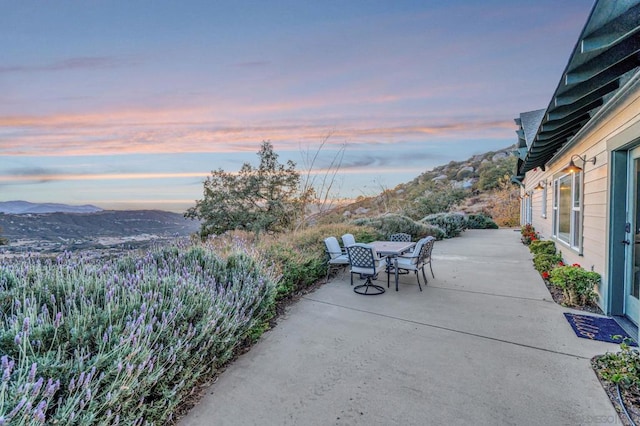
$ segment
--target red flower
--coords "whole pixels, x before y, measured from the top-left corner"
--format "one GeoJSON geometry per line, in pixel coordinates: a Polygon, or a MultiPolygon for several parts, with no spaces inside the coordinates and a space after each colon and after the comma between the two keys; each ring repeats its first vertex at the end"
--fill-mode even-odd
{"type": "Polygon", "coordinates": [[[577,268],[581,267],[581,265],[577,263],[572,264],[573,267],[579,267],[577,268]]]}
{"type": "Polygon", "coordinates": [[[558,266],[564,266],[564,264],[561,260],[559,263],[558,261],[558,266]]]}
{"type": "Polygon", "coordinates": [[[545,271],[543,271],[541,275],[542,275],[542,278],[546,280],[546,278],[547,280],[550,276],[549,272],[545,271]]]}

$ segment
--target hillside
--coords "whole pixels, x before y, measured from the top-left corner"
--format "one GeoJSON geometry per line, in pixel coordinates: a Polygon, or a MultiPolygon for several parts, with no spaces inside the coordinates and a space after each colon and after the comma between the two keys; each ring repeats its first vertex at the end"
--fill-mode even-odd
{"type": "Polygon", "coordinates": [[[102,249],[112,247],[135,247],[145,245],[157,240],[189,235],[198,231],[199,222],[185,219],[181,214],[152,210],[118,211],[105,210],[92,213],[64,213],[60,212],[39,214],[0,214],[0,228],[2,228],[2,236],[9,239],[9,245],[0,247],[0,249],[11,252],[24,251],[57,252],[66,250],[87,249],[91,248],[102,249]]]}
{"type": "MultiPolygon", "coordinates": [[[[500,182],[515,171],[516,158],[510,153],[515,147],[509,147],[498,151],[492,151],[474,156],[464,161],[452,161],[445,165],[438,166],[421,174],[411,181],[398,185],[392,189],[387,189],[378,195],[369,197],[361,196],[355,202],[336,207],[320,216],[317,221],[336,221],[350,218],[372,216],[387,213],[400,213],[417,220],[429,214],[447,211],[459,211],[467,213],[484,213],[494,216],[492,211],[497,193],[504,189],[500,182]]],[[[517,192],[513,186],[507,185],[510,197],[517,192]]]]}

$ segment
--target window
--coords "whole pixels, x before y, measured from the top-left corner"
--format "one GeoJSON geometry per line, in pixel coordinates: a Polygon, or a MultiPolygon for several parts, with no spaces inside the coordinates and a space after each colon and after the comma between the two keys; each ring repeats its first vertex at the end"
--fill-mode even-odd
{"type": "Polygon", "coordinates": [[[547,217],[547,200],[548,194],[546,180],[542,191],[541,208],[541,217],[546,219],[547,217]]]}
{"type": "Polygon", "coordinates": [[[553,234],[559,240],[567,244],[571,247],[579,250],[581,243],[581,209],[582,205],[581,182],[581,173],[572,173],[561,176],[553,181],[553,187],[554,191],[553,198],[553,234]]]}

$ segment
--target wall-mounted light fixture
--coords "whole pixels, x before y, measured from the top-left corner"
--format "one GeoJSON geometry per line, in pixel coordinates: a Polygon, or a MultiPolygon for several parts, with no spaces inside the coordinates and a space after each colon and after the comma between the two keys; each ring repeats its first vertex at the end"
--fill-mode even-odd
{"type": "Polygon", "coordinates": [[[589,159],[586,159],[586,155],[582,156],[577,154],[571,156],[569,165],[562,170],[563,173],[576,173],[582,170],[587,162],[591,162],[594,166],[596,163],[596,158],[595,156],[589,159]],[[574,158],[577,158],[582,161],[582,167],[577,166],[574,162],[574,158]]]}
{"type": "Polygon", "coordinates": [[[543,190],[545,188],[547,184],[546,180],[541,180],[534,188],[534,190],[539,191],[539,190],[543,190]]]}

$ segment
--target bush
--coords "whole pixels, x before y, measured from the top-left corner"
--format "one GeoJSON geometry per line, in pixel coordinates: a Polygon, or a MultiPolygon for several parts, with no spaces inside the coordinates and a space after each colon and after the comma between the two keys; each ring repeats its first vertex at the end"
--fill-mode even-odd
{"type": "Polygon", "coordinates": [[[530,243],[529,248],[530,252],[534,254],[534,256],[540,254],[556,254],[556,247],[554,242],[552,241],[535,240],[530,243]]]}
{"type": "Polygon", "coordinates": [[[498,229],[499,227],[489,216],[482,214],[469,214],[467,217],[467,229],[498,229]]]}
{"type": "Polygon", "coordinates": [[[640,394],[640,353],[637,349],[633,349],[628,343],[624,342],[620,344],[621,351],[616,353],[607,352],[605,355],[595,358],[593,362],[594,366],[604,380],[620,385],[620,387],[628,391],[637,398],[640,394]]]}
{"type": "Polygon", "coordinates": [[[568,265],[558,266],[550,271],[550,282],[563,290],[566,303],[570,306],[584,306],[595,302],[597,295],[594,290],[600,282],[601,276],[596,272],[588,271],[584,269],[578,264],[574,264],[570,266],[568,265]]]}
{"type": "Polygon", "coordinates": [[[65,254],[55,259],[27,257],[5,261],[0,268],[0,295],[1,311],[0,348],[3,378],[0,388],[0,417],[9,424],[160,424],[171,422],[178,406],[190,395],[195,384],[228,361],[239,344],[264,329],[264,322],[273,314],[275,279],[271,267],[250,247],[237,244],[225,258],[214,252],[208,244],[195,246],[177,246],[164,249],[154,249],[141,256],[109,259],[91,259],[76,255],[65,254]]]}
{"type": "MultiPolygon", "coordinates": [[[[556,267],[562,262],[562,256],[559,254],[541,253],[534,255],[533,261],[534,267],[539,273],[543,274],[546,272],[548,273],[556,267]]],[[[549,276],[543,276],[546,280],[549,276]]]]}
{"type": "Polygon", "coordinates": [[[276,267],[280,277],[277,287],[276,299],[280,300],[307,289],[325,276],[327,272],[327,260],[324,239],[329,236],[336,236],[340,242],[341,234],[352,233],[358,242],[369,242],[384,238],[379,232],[371,227],[343,223],[343,224],[320,225],[300,231],[287,234],[268,237],[264,236],[255,243],[268,261],[276,267]]]}
{"type": "MultiPolygon", "coordinates": [[[[401,232],[410,234],[413,241],[429,236],[433,236],[438,239],[442,239],[442,230],[421,222],[417,222],[410,218],[399,214],[387,214],[371,218],[360,218],[353,221],[354,225],[365,226],[375,229],[379,235],[378,239],[386,239],[388,235],[401,232]]],[[[360,241],[357,235],[355,240],[360,241]]]]}
{"type": "Polygon", "coordinates": [[[459,213],[440,213],[436,214],[430,215],[423,219],[423,222],[436,226],[444,231],[445,235],[444,238],[451,238],[459,236],[461,232],[466,229],[466,215],[459,213]]]}
{"type": "Polygon", "coordinates": [[[522,234],[521,240],[526,246],[530,245],[531,243],[540,239],[540,235],[536,232],[534,227],[530,224],[527,224],[521,227],[521,236],[522,234]]]}
{"type": "MultiPolygon", "coordinates": [[[[405,206],[404,210],[404,214],[412,218],[420,218],[429,215],[448,211],[454,206],[466,198],[471,191],[449,185],[444,186],[439,185],[434,187],[423,195],[414,199],[413,202],[405,206]]],[[[458,169],[453,170],[454,175],[450,179],[454,177],[458,169]]]]}

